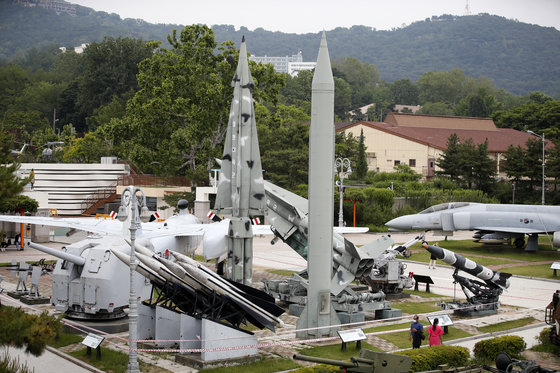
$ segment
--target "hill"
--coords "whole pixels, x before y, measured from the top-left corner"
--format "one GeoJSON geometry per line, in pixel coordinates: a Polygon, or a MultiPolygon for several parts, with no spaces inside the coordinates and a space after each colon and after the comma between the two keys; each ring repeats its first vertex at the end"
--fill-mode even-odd
{"type": "MultiPolygon", "coordinates": [[[[560,96],[560,31],[550,27],[537,26],[486,14],[458,17],[449,15],[437,16],[392,31],[382,31],[363,26],[354,26],[350,28],[337,28],[327,32],[331,58],[352,57],[375,64],[382,79],[390,82],[404,77],[415,81],[424,73],[430,71],[446,71],[458,67],[472,77],[487,77],[493,80],[497,86],[519,95],[532,91],[541,91],[556,97],[560,96]]],[[[9,60],[23,56],[29,48],[55,44],[68,47],[101,40],[106,36],[125,36],[147,40],[166,40],[166,35],[174,29],[182,29],[182,25],[152,24],[136,19],[121,19],[118,15],[95,11],[89,8],[76,5],[76,15],[60,14],[37,7],[27,7],[9,0],[0,0],[0,28],[2,36],[0,43],[0,59],[9,60]]],[[[282,56],[291,55],[303,50],[304,61],[313,61],[316,57],[319,41],[318,34],[293,34],[267,31],[261,28],[252,31],[243,27],[238,30],[228,25],[213,26],[218,41],[232,40],[238,43],[244,34],[248,41],[249,51],[255,55],[282,56]]]]}

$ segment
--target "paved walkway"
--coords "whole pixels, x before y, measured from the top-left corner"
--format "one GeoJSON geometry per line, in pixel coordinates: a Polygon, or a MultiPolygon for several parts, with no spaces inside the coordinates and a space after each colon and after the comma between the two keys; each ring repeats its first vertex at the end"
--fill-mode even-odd
{"type": "MultiPolygon", "coordinates": [[[[529,346],[537,342],[534,338],[543,328],[542,322],[546,305],[551,301],[553,292],[560,287],[560,282],[517,277],[513,277],[510,288],[501,297],[502,307],[498,315],[482,318],[470,319],[464,323],[457,323],[457,326],[473,332],[475,327],[519,318],[530,315],[539,321],[536,325],[523,330],[510,332],[523,336],[529,346]],[[522,313],[519,308],[523,308],[522,313]]],[[[282,274],[273,274],[270,270],[292,270],[297,271],[306,268],[306,261],[286,245],[279,241],[275,246],[270,246],[270,237],[256,237],[254,243],[254,257],[255,285],[263,277],[274,279],[283,278],[282,274]]],[[[290,358],[294,353],[306,347],[303,343],[294,345],[296,317],[284,313],[281,317],[287,325],[283,328],[272,334],[267,330],[254,332],[259,338],[259,343],[270,343],[274,345],[260,349],[264,353],[272,353],[290,358]]],[[[407,270],[415,273],[429,275],[435,283],[431,288],[434,293],[450,297],[465,298],[460,290],[454,286],[452,277],[453,267],[438,265],[436,269],[429,270],[426,263],[407,261],[407,270]]],[[[24,251],[8,251],[0,253],[0,262],[10,262],[13,257],[18,260],[37,260],[41,258],[49,258],[49,256],[27,247],[24,251]]],[[[154,363],[172,371],[195,371],[191,368],[181,367],[158,356],[154,359],[146,355],[154,363]]],[[[387,351],[396,351],[396,346],[377,336],[368,337],[368,342],[387,351]]],[[[381,236],[380,234],[348,235],[351,241],[357,244],[364,244],[381,236]]],[[[6,276],[0,285],[8,290],[15,288],[15,281],[10,278],[9,269],[0,268],[0,275],[6,276]]],[[[480,335],[464,340],[448,341],[453,344],[459,344],[471,349],[479,338],[488,338],[492,335],[480,335]]],[[[46,275],[41,279],[40,290],[43,295],[51,295],[50,276],[46,275]]],[[[395,241],[402,244],[415,235],[398,233],[392,236],[395,241]]],[[[470,239],[472,232],[464,232],[449,239],[470,239]]],[[[48,357],[55,360],[49,366],[63,366],[63,357],[48,357]]],[[[441,237],[427,236],[428,241],[441,241],[441,237]]],[[[41,372],[45,365],[39,364],[35,372],[41,372]]],[[[62,244],[52,242],[49,246],[59,248],[62,244]]],[[[372,320],[365,327],[371,326],[379,321],[372,320]]],[[[40,309],[49,307],[49,305],[36,307],[40,309]]],[[[72,372],[79,372],[79,368],[73,368],[72,372]]],[[[5,301],[4,295],[0,296],[3,304],[5,301]]],[[[440,298],[432,298],[435,304],[440,298]]],[[[403,322],[402,318],[394,322],[403,322]]],[[[65,372],[62,368],[56,371],[65,372]]],[[[427,301],[423,298],[417,301],[427,301]]],[[[408,322],[408,316],[404,320],[408,322]]]]}

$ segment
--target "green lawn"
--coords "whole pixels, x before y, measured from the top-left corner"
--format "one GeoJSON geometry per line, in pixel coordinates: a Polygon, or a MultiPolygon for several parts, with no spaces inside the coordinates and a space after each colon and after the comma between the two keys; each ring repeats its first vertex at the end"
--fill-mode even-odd
{"type": "MultiPolygon", "coordinates": [[[[303,349],[298,353],[302,355],[324,358],[327,358],[337,360],[348,360],[353,356],[357,356],[359,353],[359,351],[355,349],[355,343],[348,343],[346,352],[341,351],[341,343],[340,342],[333,344],[320,346],[316,346],[309,348],[303,349]]],[[[382,352],[382,350],[362,340],[361,346],[366,349],[375,351],[382,352]]]]}
{"type": "MultiPolygon", "coordinates": [[[[123,352],[101,347],[101,359],[97,360],[95,349],[92,349],[90,357],[86,353],[87,349],[84,345],[84,348],[69,353],[70,355],[106,372],[117,373],[126,372],[127,370],[129,358],[128,353],[123,352]]],[[[152,366],[154,365],[147,364],[139,360],[140,371],[145,372],[171,372],[165,369],[152,366]]]]}
{"type": "Polygon", "coordinates": [[[286,359],[266,359],[252,363],[235,366],[230,366],[199,370],[201,371],[198,372],[211,373],[261,373],[276,372],[294,369],[301,366],[292,360],[286,359]]]}
{"type": "MultiPolygon", "coordinates": [[[[397,332],[378,335],[377,336],[390,342],[398,347],[402,349],[407,348],[411,348],[412,345],[408,338],[409,336],[409,330],[397,332]]],[[[443,341],[467,337],[473,335],[458,328],[448,327],[448,334],[443,335],[443,341]]],[[[426,332],[426,338],[421,345],[428,345],[428,340],[427,342],[428,336],[426,332]]],[[[428,323],[425,328],[430,325],[428,323]]],[[[410,324],[407,325],[410,326],[410,324]]]]}
{"type": "Polygon", "coordinates": [[[560,280],[560,273],[556,276],[553,275],[553,270],[549,268],[551,264],[546,264],[542,265],[524,266],[505,268],[501,271],[517,275],[533,277],[551,279],[560,280]]]}
{"type": "Polygon", "coordinates": [[[532,323],[537,320],[532,317],[527,317],[521,319],[503,322],[495,324],[485,326],[481,327],[478,327],[478,330],[484,333],[494,332],[499,331],[512,329],[521,327],[532,323]]]}
{"type": "Polygon", "coordinates": [[[276,274],[289,277],[290,276],[293,274],[298,273],[297,271],[284,270],[278,269],[267,269],[266,271],[273,274],[276,274]]]}
{"type": "Polygon", "coordinates": [[[393,308],[401,309],[403,313],[413,314],[417,314],[428,313],[438,311],[442,309],[438,306],[436,306],[435,300],[430,302],[424,302],[418,303],[414,302],[394,303],[392,304],[393,308]]]}
{"type": "MultiPolygon", "coordinates": [[[[408,289],[404,289],[403,292],[404,293],[409,293],[407,294],[418,296],[422,298],[438,298],[436,297],[443,298],[449,298],[448,296],[440,295],[432,293],[428,293],[424,291],[417,291],[408,289]]],[[[397,304],[395,301],[394,304],[397,304]]]]}
{"type": "Polygon", "coordinates": [[[60,333],[59,337],[56,339],[51,343],[49,345],[55,348],[58,348],[72,344],[78,343],[83,341],[85,337],[84,335],[69,333],[60,333]]]}

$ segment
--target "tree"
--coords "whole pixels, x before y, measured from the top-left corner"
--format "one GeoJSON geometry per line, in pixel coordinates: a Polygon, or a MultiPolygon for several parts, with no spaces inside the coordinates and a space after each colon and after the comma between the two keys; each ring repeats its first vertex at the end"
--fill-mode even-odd
{"type": "Polygon", "coordinates": [[[455,133],[448,137],[447,148],[436,162],[441,171],[436,172],[440,175],[446,175],[453,181],[461,185],[465,185],[470,189],[475,185],[479,189],[485,192],[491,191],[495,184],[495,161],[488,156],[488,140],[481,144],[475,145],[472,139],[460,141],[455,133]]]}
{"type": "Polygon", "coordinates": [[[523,131],[527,130],[531,130],[538,133],[544,132],[547,139],[556,140],[560,139],[560,131],[558,127],[560,120],[560,101],[551,99],[549,100],[536,93],[529,96],[538,101],[531,101],[522,105],[517,106],[507,111],[503,110],[499,110],[492,114],[492,118],[498,127],[505,128],[512,128],[523,131]]]}
{"type": "Polygon", "coordinates": [[[367,174],[368,168],[366,154],[365,138],[363,132],[363,127],[360,133],[357,158],[356,167],[356,174],[359,180],[363,180],[367,174]]]}
{"type": "Polygon", "coordinates": [[[488,118],[496,110],[503,108],[503,104],[499,103],[493,95],[488,94],[487,90],[483,88],[479,88],[475,94],[470,94],[461,100],[454,108],[454,114],[457,116],[480,117],[488,118]]]}
{"type": "Polygon", "coordinates": [[[37,202],[25,196],[18,196],[23,190],[24,186],[29,182],[29,178],[21,179],[16,175],[16,171],[19,169],[20,165],[16,158],[12,157],[11,150],[13,143],[12,137],[0,127],[0,212],[11,212],[19,210],[21,208],[26,208],[30,211],[36,211],[37,207],[37,202]],[[34,202],[35,208],[32,207],[34,202]]]}
{"type": "Polygon", "coordinates": [[[435,172],[440,175],[446,175],[453,181],[457,181],[461,173],[459,165],[461,157],[459,139],[456,133],[452,133],[449,137],[447,141],[447,145],[446,149],[442,154],[436,161],[436,165],[442,170],[435,172]]]}
{"type": "Polygon", "coordinates": [[[453,114],[453,110],[451,109],[449,104],[442,102],[427,102],[422,105],[421,109],[417,111],[418,114],[441,115],[451,115],[453,114]]]}
{"type": "Polygon", "coordinates": [[[423,104],[427,102],[443,102],[453,104],[457,103],[462,96],[463,89],[463,85],[467,78],[463,70],[458,69],[454,69],[448,72],[441,71],[435,72],[432,71],[422,74],[418,82],[420,104],[423,104]]]}
{"type": "MultiPolygon", "coordinates": [[[[230,41],[218,46],[212,30],[202,25],[185,26],[178,36],[175,29],[168,39],[171,49],[160,48],[159,43],[149,44],[154,50],[150,58],[140,62],[138,78],[140,89],[128,103],[126,115],[121,119],[114,119],[101,127],[102,135],[112,140],[120,155],[137,165],[142,172],[163,175],[187,175],[196,181],[208,180],[207,173],[214,163],[214,157],[221,158],[223,140],[228,121],[228,114],[233,92],[231,83],[236,66],[237,51],[230,41]]],[[[275,73],[271,65],[251,64],[254,82],[253,97],[256,102],[275,99],[284,77],[275,73]]]]}
{"type": "Polygon", "coordinates": [[[488,138],[485,142],[476,146],[476,150],[473,168],[474,182],[478,189],[486,193],[489,193],[493,190],[496,183],[495,179],[496,171],[496,161],[489,157],[488,150],[488,138]]]}
{"type": "Polygon", "coordinates": [[[274,110],[267,109],[264,105],[258,104],[255,108],[257,115],[257,126],[262,165],[265,172],[265,177],[272,182],[284,188],[295,191],[299,185],[308,183],[309,137],[309,116],[300,109],[294,106],[287,107],[281,104],[274,110]]]}
{"type": "Polygon", "coordinates": [[[395,81],[390,85],[391,97],[392,102],[396,104],[409,105],[417,105],[419,97],[418,98],[419,92],[418,87],[407,78],[404,78],[399,80],[395,81]]]}
{"type": "MultiPolygon", "coordinates": [[[[84,70],[79,79],[79,87],[77,99],[78,106],[85,116],[91,115],[96,108],[113,100],[113,96],[120,96],[131,90],[136,91],[138,87],[137,77],[139,63],[152,55],[152,48],[148,46],[146,42],[138,39],[124,38],[116,38],[107,37],[101,42],[93,42],[86,49],[84,53],[84,70]]],[[[79,128],[81,124],[75,123],[79,128]]]]}
{"type": "Polygon", "coordinates": [[[23,68],[14,64],[10,64],[0,67],[0,114],[4,114],[6,111],[14,102],[18,98],[25,88],[30,82],[31,78],[23,68]]]}
{"type": "Polygon", "coordinates": [[[518,188],[521,184],[521,180],[525,177],[527,167],[526,162],[525,150],[520,146],[516,146],[510,145],[507,150],[504,154],[504,158],[501,164],[501,169],[512,181],[518,188]]]}
{"type": "Polygon", "coordinates": [[[94,132],[89,132],[81,138],[75,138],[67,147],[62,158],[64,162],[71,163],[94,163],[99,162],[101,157],[106,156],[110,154],[107,143],[94,132]]]}

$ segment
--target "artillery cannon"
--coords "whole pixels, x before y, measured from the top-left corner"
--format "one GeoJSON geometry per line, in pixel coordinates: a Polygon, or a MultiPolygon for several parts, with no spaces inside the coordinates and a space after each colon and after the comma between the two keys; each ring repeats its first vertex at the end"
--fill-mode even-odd
{"type": "Polygon", "coordinates": [[[495,362],[496,364],[496,368],[487,365],[483,365],[483,369],[495,373],[547,373],[558,372],[554,369],[542,368],[536,364],[536,362],[532,360],[520,360],[512,359],[506,352],[502,352],[497,355],[495,362]]]}
{"type": "Polygon", "coordinates": [[[297,354],[293,355],[293,359],[330,365],[339,366],[341,370],[350,373],[364,373],[368,372],[385,373],[402,373],[409,372],[413,360],[408,356],[389,354],[391,353],[376,352],[365,349],[361,349],[358,357],[352,357],[350,362],[313,357],[297,354]]]}

